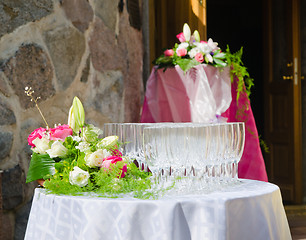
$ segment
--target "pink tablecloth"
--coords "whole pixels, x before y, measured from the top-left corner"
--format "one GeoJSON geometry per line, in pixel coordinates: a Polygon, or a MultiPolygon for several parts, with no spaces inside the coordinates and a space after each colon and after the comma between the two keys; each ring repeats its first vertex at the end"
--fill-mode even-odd
{"type": "MultiPolygon", "coordinates": [[[[186,80],[177,68],[173,68],[165,71],[153,69],[149,79],[148,80],[141,118],[141,122],[192,122],[190,91],[190,87],[186,84],[186,80]]],[[[255,180],[268,181],[264,161],[259,143],[258,134],[254,117],[251,108],[250,103],[245,92],[240,94],[239,101],[236,100],[237,79],[235,78],[231,86],[231,93],[232,99],[229,108],[226,103],[219,103],[216,101],[217,107],[213,106],[216,108],[223,109],[221,112],[222,116],[226,118],[228,122],[245,122],[246,135],[244,152],[239,163],[238,174],[239,178],[251,179],[255,180]],[[223,111],[225,106],[227,110],[223,111]]],[[[222,88],[217,89],[217,94],[221,95],[230,90],[224,84],[222,88]]],[[[218,77],[211,81],[212,78],[208,70],[207,76],[210,81],[210,85],[213,89],[213,85],[218,77]]],[[[207,106],[203,105],[203,108],[207,109],[207,106]]]]}

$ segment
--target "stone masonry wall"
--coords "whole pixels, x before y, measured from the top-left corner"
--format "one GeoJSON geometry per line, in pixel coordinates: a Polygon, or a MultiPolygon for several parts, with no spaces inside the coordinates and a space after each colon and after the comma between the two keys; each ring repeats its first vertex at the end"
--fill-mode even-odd
{"type": "Polygon", "coordinates": [[[2,240],[9,239],[23,239],[31,204],[35,183],[25,184],[26,173],[29,166],[31,151],[27,143],[27,137],[34,129],[46,126],[34,105],[23,91],[26,86],[32,87],[35,91],[35,96],[41,98],[38,103],[49,125],[53,126],[58,123],[67,124],[68,112],[74,96],[78,96],[84,105],[87,123],[92,123],[102,128],[105,122],[139,122],[141,100],[143,96],[142,71],[143,48],[141,26],[141,1],[107,0],[29,0],[25,1],[9,0],[0,0],[0,170],[2,182],[2,196],[0,195],[0,235],[2,240]]]}

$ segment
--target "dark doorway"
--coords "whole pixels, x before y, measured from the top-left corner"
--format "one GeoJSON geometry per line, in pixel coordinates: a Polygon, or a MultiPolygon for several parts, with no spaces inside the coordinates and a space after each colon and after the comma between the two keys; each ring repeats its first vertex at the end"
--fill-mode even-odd
{"type": "Polygon", "coordinates": [[[220,48],[225,51],[228,45],[232,53],[238,51],[243,46],[243,63],[248,69],[249,74],[254,80],[255,85],[251,90],[250,100],[259,135],[264,136],[264,117],[263,106],[264,102],[263,83],[263,59],[264,55],[263,50],[262,11],[262,6],[261,1],[252,1],[252,2],[241,0],[233,0],[229,1],[225,0],[207,0],[207,37],[212,39],[218,43],[220,48]]]}
{"type": "Polygon", "coordinates": [[[269,147],[269,153],[263,152],[267,170],[269,181],[278,185],[282,192],[283,200],[288,203],[301,203],[302,199],[301,188],[301,135],[302,131],[301,127],[300,96],[301,86],[300,78],[299,10],[299,0],[268,0],[251,2],[239,0],[226,1],[222,0],[207,0],[207,37],[219,43],[220,48],[225,50],[228,44],[232,52],[237,52],[243,45],[243,61],[250,75],[254,80],[254,86],[250,97],[252,109],[259,134],[269,147]]]}

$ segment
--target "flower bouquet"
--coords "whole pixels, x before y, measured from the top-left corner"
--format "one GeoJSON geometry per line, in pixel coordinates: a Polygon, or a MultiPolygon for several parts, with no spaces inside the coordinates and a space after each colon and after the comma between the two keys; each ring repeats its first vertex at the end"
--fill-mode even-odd
{"type": "MultiPolygon", "coordinates": [[[[54,128],[49,128],[43,115],[41,114],[47,126],[46,128],[38,128],[31,133],[28,138],[28,142],[31,147],[32,153],[31,160],[26,180],[27,183],[42,179],[44,180],[43,185],[48,192],[57,194],[78,195],[87,192],[94,193],[100,196],[111,197],[116,197],[122,194],[132,194],[133,197],[146,198],[151,196],[147,190],[151,188],[150,173],[139,170],[132,160],[122,155],[119,148],[122,143],[119,142],[118,136],[108,136],[100,139],[102,131],[98,128],[90,124],[85,124],[85,115],[83,105],[79,99],[75,97],[69,112],[68,124],[55,126],[54,128]]],[[[26,88],[26,93],[36,105],[40,113],[41,112],[37,104],[37,99],[33,99],[33,92],[31,88],[26,88]]]]}
{"type": "Polygon", "coordinates": [[[237,53],[231,53],[228,45],[225,53],[220,49],[217,42],[215,42],[210,38],[206,41],[201,40],[199,33],[196,29],[192,34],[189,26],[186,22],[183,27],[183,31],[176,36],[180,43],[175,43],[174,47],[163,51],[163,54],[153,61],[153,64],[159,69],[161,68],[165,70],[170,67],[173,67],[177,65],[185,72],[194,67],[201,64],[207,64],[222,69],[223,67],[230,66],[231,77],[232,83],[234,77],[238,77],[237,98],[237,101],[242,91],[245,91],[249,97],[251,88],[254,84],[253,81],[248,72],[241,59],[242,58],[243,48],[241,48],[237,53]]]}
{"type": "Polygon", "coordinates": [[[191,36],[191,30],[186,22],[183,27],[183,31],[176,36],[180,42],[179,45],[177,42],[172,49],[166,49],[163,54],[153,62],[160,67],[167,67],[172,66],[179,65],[183,71],[187,71],[191,68],[203,63],[212,65],[218,67],[223,67],[227,66],[226,59],[226,54],[222,52],[217,43],[210,38],[206,41],[200,40],[200,35],[196,29],[191,36]]]}

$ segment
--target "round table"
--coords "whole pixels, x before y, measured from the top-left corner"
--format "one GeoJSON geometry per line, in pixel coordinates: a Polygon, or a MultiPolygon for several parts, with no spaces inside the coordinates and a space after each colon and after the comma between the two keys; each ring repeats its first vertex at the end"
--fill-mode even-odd
{"type": "Polygon", "coordinates": [[[113,199],[89,196],[73,196],[46,194],[46,189],[38,188],[35,191],[25,237],[26,240],[41,239],[56,239],[65,240],[88,239],[93,240],[97,239],[114,240],[186,240],[190,239],[201,240],[225,239],[242,240],[246,239],[250,240],[291,239],[290,232],[279,188],[275,185],[270,183],[252,180],[240,179],[240,182],[233,186],[202,195],[166,196],[158,200],[143,200],[127,197],[113,199]]]}

